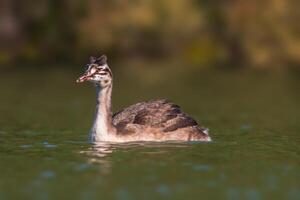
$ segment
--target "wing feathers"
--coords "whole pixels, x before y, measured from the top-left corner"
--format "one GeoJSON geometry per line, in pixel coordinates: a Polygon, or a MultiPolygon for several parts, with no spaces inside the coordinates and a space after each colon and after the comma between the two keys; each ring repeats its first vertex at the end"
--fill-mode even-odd
{"type": "Polygon", "coordinates": [[[122,128],[129,124],[135,124],[154,127],[161,128],[163,132],[170,132],[182,128],[192,126],[198,126],[197,122],[190,117],[186,114],[182,112],[179,106],[172,103],[167,100],[164,99],[160,100],[155,100],[144,102],[138,103],[124,109],[117,113],[113,117],[113,122],[116,127],[122,128]]]}

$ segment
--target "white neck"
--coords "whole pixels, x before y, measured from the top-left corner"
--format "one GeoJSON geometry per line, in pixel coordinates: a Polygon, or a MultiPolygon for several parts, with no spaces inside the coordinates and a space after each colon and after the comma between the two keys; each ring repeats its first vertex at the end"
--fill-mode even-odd
{"type": "Polygon", "coordinates": [[[112,122],[111,101],[112,85],[110,85],[104,88],[100,88],[100,86],[96,86],[96,92],[97,96],[96,100],[96,110],[94,122],[90,133],[90,137],[91,141],[106,141],[110,140],[111,137],[115,135],[116,131],[115,127],[114,127],[112,122]]]}

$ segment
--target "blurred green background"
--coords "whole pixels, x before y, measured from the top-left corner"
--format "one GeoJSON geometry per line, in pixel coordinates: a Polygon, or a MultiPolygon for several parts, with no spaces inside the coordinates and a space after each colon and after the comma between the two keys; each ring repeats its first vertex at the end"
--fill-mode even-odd
{"type": "Polygon", "coordinates": [[[92,0],[29,0],[25,1],[15,0],[0,0],[0,65],[5,66],[21,63],[33,64],[50,63],[82,63],[90,55],[105,53],[117,61],[124,62],[129,62],[138,60],[146,63],[152,61],[164,62],[168,63],[172,61],[186,63],[190,66],[203,67],[217,66],[227,68],[259,68],[268,69],[294,67],[299,68],[300,60],[300,14],[298,10],[300,6],[300,2],[296,0],[255,0],[251,1],[235,0],[228,1],[190,0],[104,0],[100,1],[92,0]]]}

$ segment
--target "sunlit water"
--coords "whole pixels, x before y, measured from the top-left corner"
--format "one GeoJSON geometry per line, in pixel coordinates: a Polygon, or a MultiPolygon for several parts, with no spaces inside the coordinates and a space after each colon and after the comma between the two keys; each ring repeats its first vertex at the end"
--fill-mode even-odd
{"type": "Polygon", "coordinates": [[[88,84],[76,85],[74,81],[81,72],[56,69],[8,70],[0,73],[0,199],[155,199],[254,199],[300,199],[300,89],[299,76],[292,73],[274,73],[210,71],[178,72],[171,73],[158,69],[148,70],[144,76],[137,71],[123,70],[115,70],[115,80],[113,96],[115,110],[136,102],[152,98],[165,97],[176,102],[189,114],[210,129],[213,142],[209,143],[140,143],[116,144],[100,143],[92,145],[87,142],[87,133],[91,125],[94,108],[94,88],[88,84]]]}

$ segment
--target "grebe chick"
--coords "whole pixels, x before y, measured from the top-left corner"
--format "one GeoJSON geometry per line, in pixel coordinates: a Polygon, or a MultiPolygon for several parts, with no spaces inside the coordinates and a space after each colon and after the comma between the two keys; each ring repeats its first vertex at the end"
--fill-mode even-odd
{"type": "Polygon", "coordinates": [[[103,54],[100,58],[90,57],[90,61],[84,74],[77,79],[77,83],[81,83],[87,81],[94,83],[97,95],[95,119],[90,134],[90,140],[93,142],[107,141],[112,142],[150,141],[212,141],[208,133],[208,129],[199,126],[196,121],[180,110],[180,107],[164,99],[158,100],[153,100],[145,102],[141,102],[130,106],[112,115],[111,106],[111,98],[113,82],[113,78],[111,70],[107,64],[107,57],[103,54]]]}

